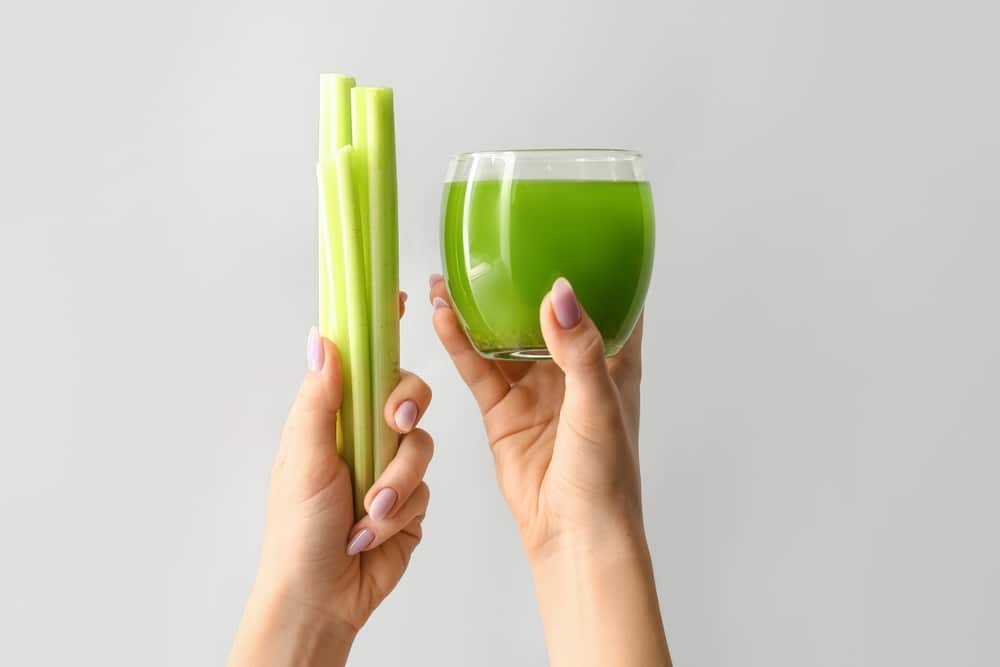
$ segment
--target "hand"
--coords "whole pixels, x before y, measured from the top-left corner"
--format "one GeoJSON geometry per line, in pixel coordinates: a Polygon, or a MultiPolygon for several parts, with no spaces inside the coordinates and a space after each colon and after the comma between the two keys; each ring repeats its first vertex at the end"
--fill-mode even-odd
{"type": "Polygon", "coordinates": [[[561,278],[540,304],[541,331],[554,361],[493,361],[482,357],[473,349],[452,309],[444,281],[437,274],[431,278],[431,299],[435,307],[433,321],[437,334],[478,403],[495,461],[500,489],[517,522],[526,551],[531,559],[585,534],[597,537],[596,533],[642,532],[641,503],[637,445],[641,367],[641,322],[619,354],[605,360],[602,336],[578,303],[569,283],[561,278]]]}
{"type": "Polygon", "coordinates": [[[335,344],[319,337],[314,327],[307,342],[309,371],[285,424],[270,483],[266,529],[258,574],[230,659],[230,665],[343,664],[355,634],[376,607],[398,583],[421,536],[421,524],[428,505],[429,489],[422,480],[434,448],[429,434],[414,427],[429,405],[432,391],[420,378],[406,371],[385,405],[384,416],[390,426],[403,435],[397,454],[364,499],[368,515],[355,523],[350,474],[335,448],[336,414],[341,402],[342,382],[335,344]]]}
{"type": "Polygon", "coordinates": [[[670,664],[642,519],[638,454],[639,390],[641,375],[641,321],[619,355],[606,360],[602,337],[577,300],[569,282],[559,278],[540,305],[540,328],[553,361],[527,363],[490,361],[473,349],[450,305],[446,287],[440,276],[431,276],[431,294],[436,332],[478,403],[494,457],[500,489],[515,518],[531,565],[552,666],[662,667],[670,664]]]}

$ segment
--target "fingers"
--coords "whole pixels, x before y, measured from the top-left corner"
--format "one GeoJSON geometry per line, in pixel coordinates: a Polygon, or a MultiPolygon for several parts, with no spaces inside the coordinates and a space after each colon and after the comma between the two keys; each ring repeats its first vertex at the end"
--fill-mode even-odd
{"type": "Polygon", "coordinates": [[[579,302],[569,282],[560,277],[543,300],[540,311],[541,330],[548,349],[557,365],[562,369],[566,377],[566,400],[571,408],[578,408],[585,414],[596,416],[613,413],[617,407],[617,398],[605,358],[604,343],[600,333],[579,302]]]}
{"type": "Polygon", "coordinates": [[[431,388],[419,377],[406,371],[401,371],[401,377],[399,382],[388,398],[384,407],[384,417],[389,426],[398,433],[407,433],[413,429],[428,407],[432,397],[431,388]]]}
{"type": "Polygon", "coordinates": [[[392,537],[382,543],[379,549],[372,551],[370,546],[364,555],[365,561],[364,565],[378,592],[379,597],[385,597],[399,581],[399,573],[405,571],[414,550],[421,540],[423,515],[418,515],[392,537]]]}
{"type": "Polygon", "coordinates": [[[429,498],[429,489],[422,480],[433,454],[433,441],[425,431],[418,429],[403,437],[396,455],[365,497],[364,504],[368,514],[355,525],[347,546],[347,555],[353,555],[376,548],[424,515],[429,498]]]}
{"type": "Polygon", "coordinates": [[[366,495],[364,505],[369,517],[377,522],[395,515],[421,483],[433,454],[433,440],[425,431],[418,429],[403,438],[395,456],[366,495]]]}
{"type": "Polygon", "coordinates": [[[472,392],[483,414],[487,413],[510,391],[510,385],[495,363],[480,356],[471,344],[463,331],[451,304],[444,281],[436,274],[431,276],[430,298],[434,306],[433,323],[436,332],[462,378],[472,392]]]}
{"type": "Polygon", "coordinates": [[[336,437],[337,412],[341,405],[342,393],[341,369],[336,348],[330,341],[321,337],[314,326],[308,336],[306,350],[308,371],[284,427],[276,465],[283,465],[290,460],[307,470],[320,470],[326,468],[314,465],[320,460],[327,460],[337,456],[335,447],[336,437]]]}
{"type": "Polygon", "coordinates": [[[555,361],[567,376],[603,383],[609,380],[602,336],[581,306],[569,282],[560,277],[543,300],[540,315],[541,329],[547,346],[555,361]]]}
{"type": "Polygon", "coordinates": [[[381,520],[372,519],[370,515],[359,521],[351,535],[346,551],[348,556],[375,549],[392,538],[403,529],[408,527],[426,514],[430,496],[429,488],[426,483],[421,482],[398,510],[391,515],[381,520]]]}
{"type": "Polygon", "coordinates": [[[399,291],[399,307],[400,318],[401,320],[405,313],[405,305],[408,299],[408,294],[404,291],[399,291]]]}

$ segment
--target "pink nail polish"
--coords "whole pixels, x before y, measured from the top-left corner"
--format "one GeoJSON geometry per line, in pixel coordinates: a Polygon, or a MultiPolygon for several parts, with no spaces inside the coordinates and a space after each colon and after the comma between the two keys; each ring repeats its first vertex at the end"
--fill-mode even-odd
{"type": "Polygon", "coordinates": [[[433,301],[433,306],[435,311],[441,308],[448,308],[450,307],[447,301],[439,297],[435,297],[433,301]]]}
{"type": "Polygon", "coordinates": [[[439,282],[443,281],[443,276],[438,273],[432,273],[429,277],[429,286],[432,288],[439,282]]]}
{"type": "Polygon", "coordinates": [[[371,529],[365,528],[358,532],[350,541],[346,552],[348,556],[353,556],[363,551],[373,543],[375,536],[371,529]]]}
{"type": "Polygon", "coordinates": [[[561,327],[567,329],[575,327],[580,321],[582,314],[579,303],[569,282],[561,276],[554,283],[550,293],[550,297],[555,316],[561,327]]]}
{"type": "Polygon", "coordinates": [[[413,427],[416,421],[418,412],[416,404],[412,400],[407,400],[400,404],[394,414],[394,420],[398,428],[405,432],[409,432],[413,427]]]}
{"type": "Polygon", "coordinates": [[[320,337],[317,329],[314,325],[310,330],[307,341],[307,360],[309,370],[315,372],[322,369],[324,361],[324,351],[321,337],[320,337]]]}
{"type": "Polygon", "coordinates": [[[387,487],[382,489],[377,493],[372,501],[369,512],[370,517],[377,520],[383,519],[389,512],[398,499],[398,494],[394,489],[387,487]]]}

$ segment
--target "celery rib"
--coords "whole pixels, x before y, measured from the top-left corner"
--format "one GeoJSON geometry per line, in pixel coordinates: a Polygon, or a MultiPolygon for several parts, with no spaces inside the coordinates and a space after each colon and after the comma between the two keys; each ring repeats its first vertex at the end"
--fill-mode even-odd
{"type": "Polygon", "coordinates": [[[351,143],[354,150],[352,161],[353,176],[357,191],[364,249],[363,254],[365,265],[366,290],[371,294],[371,282],[373,271],[371,261],[371,239],[372,233],[369,216],[369,184],[367,139],[368,116],[366,105],[365,88],[354,87],[350,94],[351,118],[351,143]]]}
{"type": "Polygon", "coordinates": [[[343,247],[343,265],[345,273],[346,319],[350,350],[349,355],[348,372],[344,374],[344,399],[341,407],[345,440],[353,440],[355,513],[359,516],[364,515],[363,498],[373,482],[372,449],[372,406],[368,297],[364,273],[362,228],[352,170],[352,146],[344,146],[337,151],[336,169],[343,247]]]}
{"type": "MultiPolygon", "coordinates": [[[[350,143],[351,122],[350,117],[350,90],[356,85],[353,78],[338,74],[321,75],[320,91],[319,163],[317,169],[319,197],[319,329],[322,336],[334,342],[341,356],[346,357],[349,347],[346,326],[345,283],[343,272],[343,245],[335,168],[334,164],[337,148],[350,143]]],[[[354,460],[353,443],[345,441],[343,427],[339,414],[334,444],[351,472],[353,478],[354,460]]]]}
{"type": "Polygon", "coordinates": [[[374,476],[378,476],[397,452],[398,436],[384,420],[381,409],[399,380],[399,306],[397,193],[393,93],[389,88],[356,87],[351,91],[352,119],[355,173],[360,173],[359,181],[364,184],[359,190],[365,197],[362,208],[366,210],[365,225],[368,241],[367,251],[370,304],[370,317],[373,413],[372,417],[374,476]]]}

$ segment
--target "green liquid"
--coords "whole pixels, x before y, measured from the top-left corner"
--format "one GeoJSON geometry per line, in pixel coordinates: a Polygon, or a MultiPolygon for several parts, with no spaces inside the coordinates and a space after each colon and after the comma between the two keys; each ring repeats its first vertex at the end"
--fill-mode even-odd
{"type": "Polygon", "coordinates": [[[591,181],[494,180],[446,183],[444,192],[442,241],[446,282],[458,314],[474,346],[485,355],[502,358],[526,358],[547,356],[539,325],[539,304],[558,276],[569,279],[581,303],[603,335],[607,354],[614,354],[627,339],[640,314],[651,274],[654,242],[654,220],[651,190],[648,182],[591,181]]]}

